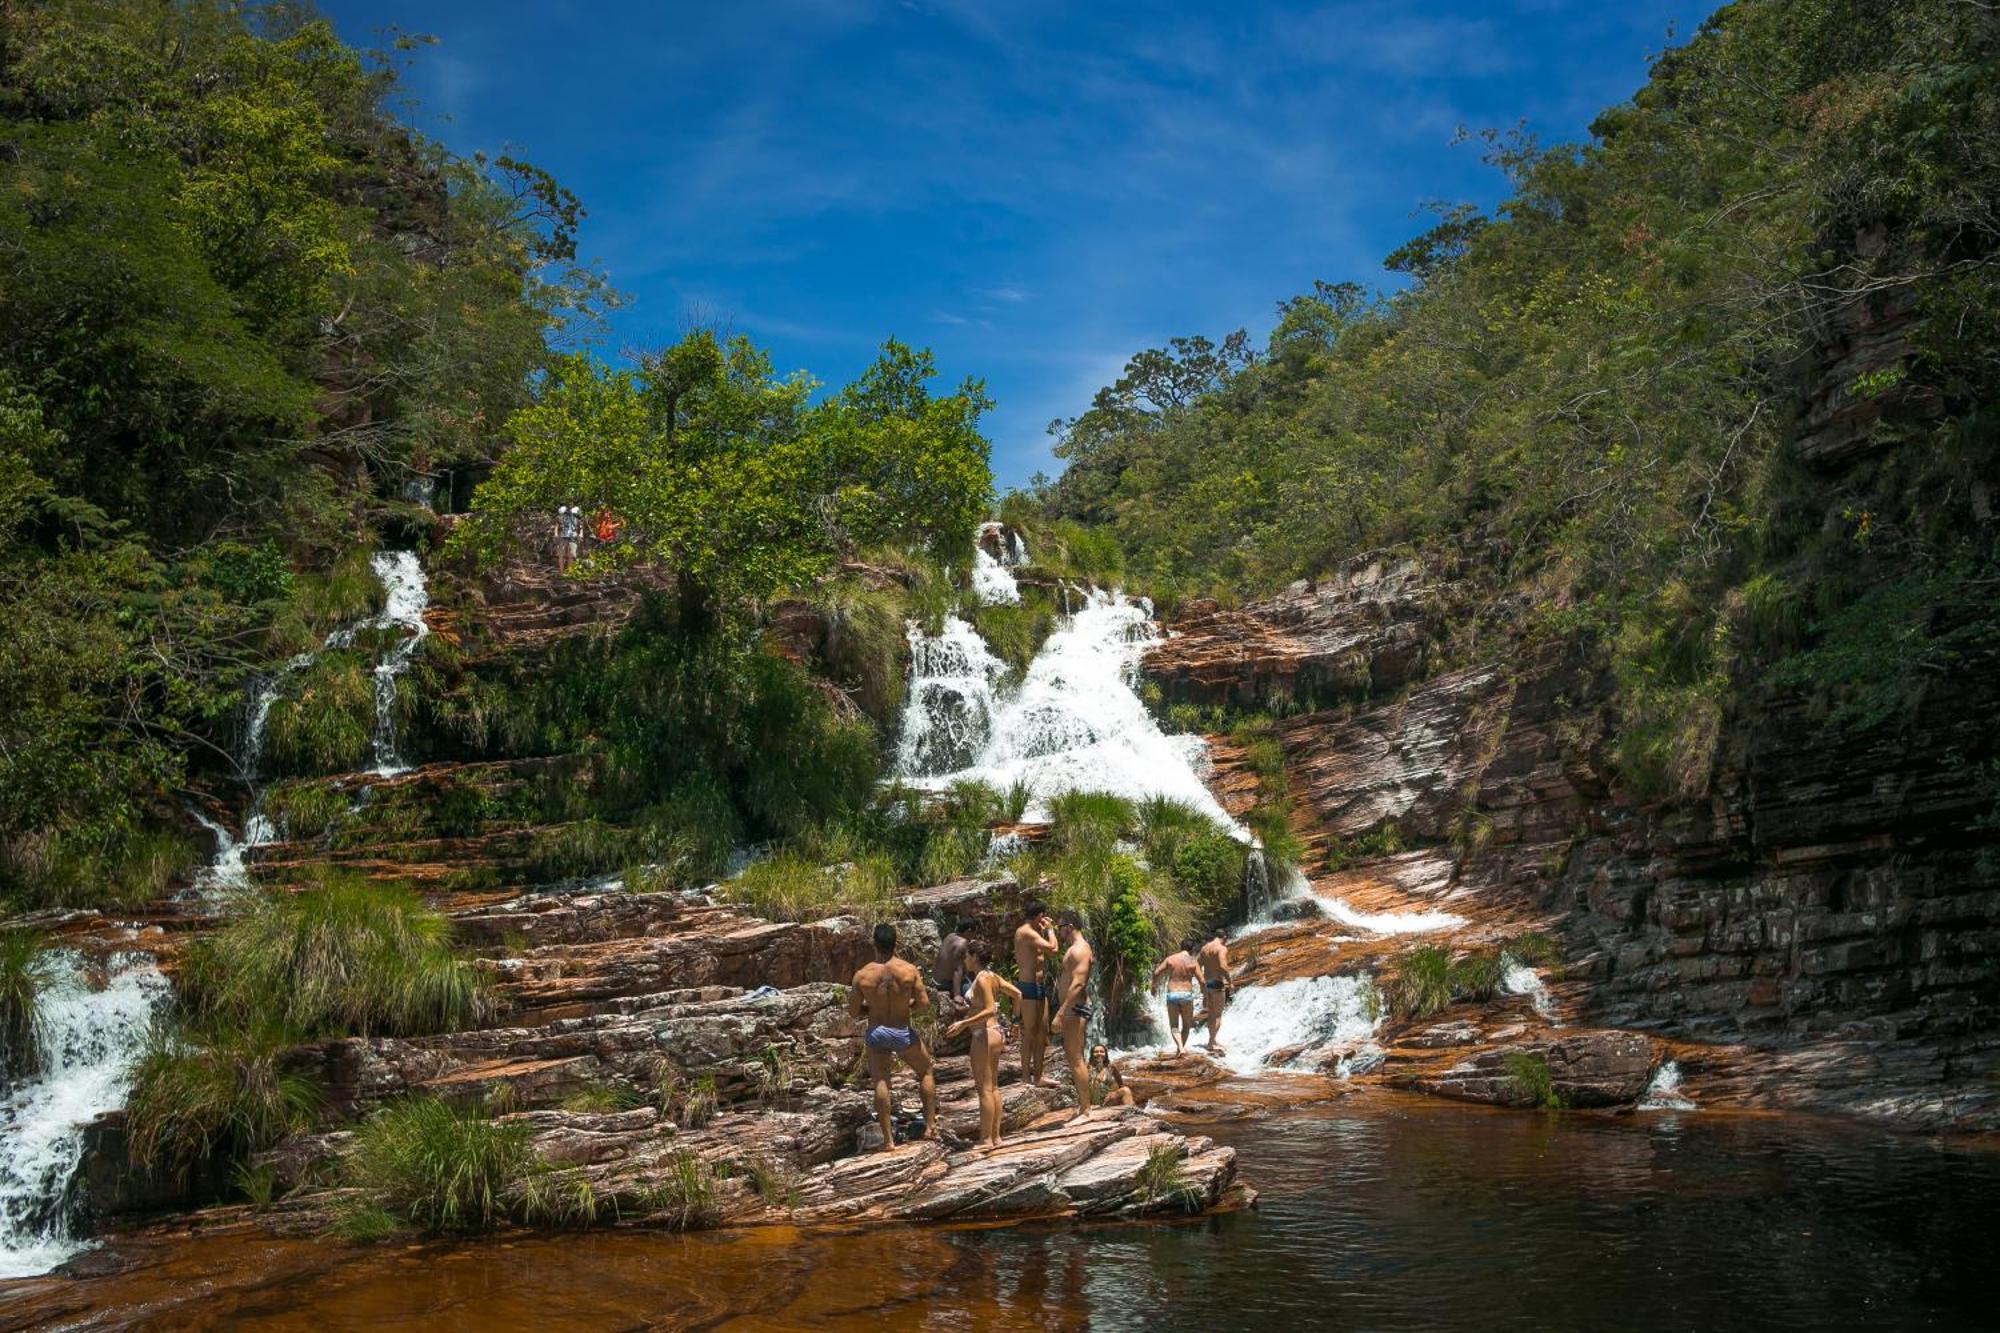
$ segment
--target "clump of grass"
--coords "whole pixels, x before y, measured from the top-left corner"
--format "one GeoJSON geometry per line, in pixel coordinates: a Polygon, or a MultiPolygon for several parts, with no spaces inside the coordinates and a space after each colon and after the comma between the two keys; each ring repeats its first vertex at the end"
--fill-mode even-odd
{"type": "Polygon", "coordinates": [[[1130,801],[1111,793],[1088,791],[1069,791],[1056,796],[1049,802],[1052,830],[1050,841],[1053,849],[1060,853],[1109,853],[1127,829],[1137,824],[1137,812],[1130,801]]]}
{"type": "Polygon", "coordinates": [[[720,897],[772,920],[810,921],[851,914],[867,920],[883,920],[895,915],[896,879],[894,863],[882,852],[864,854],[858,859],[828,863],[812,850],[782,852],[748,866],[740,876],[721,885],[720,897]]]}
{"type": "Polygon", "coordinates": [[[269,1209],[274,1197],[277,1176],[275,1167],[268,1163],[253,1165],[247,1162],[238,1162],[232,1173],[232,1181],[238,1190],[257,1212],[269,1209]]]}
{"type": "Polygon", "coordinates": [[[656,1102],[662,1114],[682,1129],[693,1130],[706,1126],[716,1115],[719,1100],[714,1078],[708,1074],[691,1079],[662,1060],[656,1067],[654,1079],[656,1102]]]}
{"type": "Polygon", "coordinates": [[[315,633],[320,634],[380,612],[387,594],[371,563],[372,548],[357,545],[344,552],[324,572],[310,572],[296,576],[293,581],[295,609],[305,626],[315,633]]]}
{"type": "Polygon", "coordinates": [[[310,1080],[286,1070],[283,1061],[297,1034],[261,1022],[242,1030],[220,1029],[197,1039],[172,1022],[156,1022],[137,1066],[127,1106],[127,1137],[132,1162],[144,1169],[158,1167],[182,1175],[194,1164],[221,1155],[255,1152],[313,1123],[322,1098],[310,1080]]]}
{"type": "Polygon", "coordinates": [[[631,1089],[612,1084],[600,1084],[571,1093],[561,1100],[560,1107],[564,1111],[582,1113],[610,1113],[630,1110],[646,1103],[645,1099],[631,1089]]]}
{"type": "Polygon", "coordinates": [[[1567,1102],[1555,1088],[1551,1071],[1545,1059],[1538,1055],[1517,1051],[1507,1053],[1504,1058],[1504,1064],[1517,1095],[1528,1105],[1544,1109],[1563,1109],[1567,1102]]]}
{"type": "Polygon", "coordinates": [[[434,1097],[411,1097],[378,1110],[356,1129],[344,1166],[345,1181],[389,1215],[427,1234],[484,1231],[510,1217],[544,1226],[584,1223],[594,1219],[597,1203],[587,1181],[578,1173],[553,1169],[533,1150],[527,1126],[487,1120],[473,1111],[434,1097]]]}
{"type": "Polygon", "coordinates": [[[1244,817],[1244,822],[1252,829],[1274,869],[1295,867],[1301,863],[1306,849],[1304,841],[1291,827],[1289,802],[1279,799],[1260,804],[1244,817]]]}
{"type": "Polygon", "coordinates": [[[1397,961],[1397,973],[1387,989],[1390,1013],[1400,1022],[1412,1022],[1426,1018],[1448,1007],[1452,997],[1452,961],[1448,950],[1436,945],[1419,945],[1404,952],[1397,961]]]}
{"type": "Polygon", "coordinates": [[[0,930],[0,1084],[37,1075],[41,1068],[40,1031],[40,1001],[42,992],[55,980],[56,967],[41,933],[27,929],[0,930]]]}
{"type": "Polygon", "coordinates": [[[1504,942],[1501,947],[1502,954],[1530,967],[1545,967],[1554,964],[1560,956],[1560,950],[1554,938],[1540,931],[1528,931],[1514,936],[1504,942]]]}
{"type": "Polygon", "coordinates": [[[1190,1213],[1199,1209],[1200,1202],[1185,1171],[1183,1148],[1177,1145],[1162,1145],[1152,1149],[1137,1174],[1135,1183],[1138,1196],[1149,1209],[1165,1203],[1175,1203],[1190,1213]]]}
{"type": "Polygon", "coordinates": [[[630,857],[634,839],[629,831],[592,818],[540,830],[535,834],[529,858],[528,873],[538,881],[555,880],[600,873],[618,868],[630,857]]]}
{"type": "Polygon", "coordinates": [[[796,1174],[782,1165],[761,1157],[752,1157],[745,1162],[744,1169],[758,1195],[770,1206],[790,1210],[797,1208],[801,1198],[801,1190],[796,1174]]]}
{"type": "Polygon", "coordinates": [[[644,1192],[642,1203],[648,1214],[670,1226],[685,1229],[714,1225],[719,1218],[714,1199],[714,1173],[703,1160],[692,1152],[680,1149],[665,1161],[661,1172],[644,1192]]]}
{"type": "Polygon", "coordinates": [[[406,887],[373,883],[347,873],[325,872],[316,887],[264,900],[216,934],[190,947],[183,973],[183,992],[201,1020],[242,1025],[267,1020],[308,1035],[335,1033],[417,1035],[472,1026],[490,1011],[491,1002],[481,975],[451,950],[448,922],[406,887]]]}
{"type": "Polygon", "coordinates": [[[1499,990],[1505,971],[1505,961],[1498,953],[1474,952],[1452,963],[1449,974],[1451,991],[1456,995],[1483,1002],[1490,999],[1499,990]]]}
{"type": "Polygon", "coordinates": [[[341,773],[360,768],[370,753],[376,715],[371,661],[358,652],[342,650],[324,653],[288,678],[267,717],[262,760],[267,771],[278,775],[307,776],[341,773]]]}
{"type": "Polygon", "coordinates": [[[319,839],[336,831],[350,813],[351,801],[347,793],[324,783],[302,780],[275,783],[265,794],[265,811],[288,839],[306,841],[319,839]]]}
{"type": "Polygon", "coordinates": [[[1397,854],[1406,849],[1399,827],[1391,821],[1356,837],[1328,840],[1325,851],[1325,864],[1329,870],[1337,871],[1356,863],[1397,854]]]}

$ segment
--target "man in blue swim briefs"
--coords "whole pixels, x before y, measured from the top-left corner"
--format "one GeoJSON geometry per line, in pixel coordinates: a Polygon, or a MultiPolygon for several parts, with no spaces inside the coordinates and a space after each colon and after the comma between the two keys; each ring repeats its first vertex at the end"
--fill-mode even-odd
{"type": "Polygon", "coordinates": [[[1184,1055],[1194,1021],[1194,1004],[1199,984],[1198,973],[1199,965],[1194,952],[1200,941],[1191,938],[1182,942],[1180,949],[1157,965],[1152,974],[1152,983],[1158,985],[1164,977],[1166,984],[1166,1003],[1171,1037],[1174,1043],[1176,1056],[1184,1055]]]}
{"type": "Polygon", "coordinates": [[[1077,1120],[1087,1115],[1091,1107],[1091,1087],[1086,1060],[1088,1024],[1094,1013],[1087,1001],[1089,976],[1094,962],[1094,951],[1083,934],[1081,917],[1075,910],[1065,909],[1056,918],[1058,938],[1064,948],[1057,980],[1056,1020],[1078,1100],[1077,1120]]]}
{"type": "Polygon", "coordinates": [[[1035,1086],[1045,1086],[1044,1061],[1051,1026],[1049,977],[1046,958],[1059,950],[1046,905],[1033,899],[1024,907],[1023,920],[1013,934],[1012,947],[1020,998],[1017,1003],[1021,1029],[1021,1077],[1035,1086]]]}
{"type": "Polygon", "coordinates": [[[1219,1030],[1226,1003],[1233,995],[1233,980],[1230,975],[1230,964],[1226,941],[1219,928],[1197,954],[1206,994],[1205,1016],[1208,1033],[1207,1050],[1215,1055],[1225,1053],[1219,1042],[1219,1030]]]}
{"type": "Polygon", "coordinates": [[[883,1152],[896,1151],[893,1120],[894,1102],[891,1081],[895,1058],[900,1057],[918,1077],[922,1096],[925,1140],[936,1137],[936,1097],[932,1060],[912,1022],[912,1009],[929,1006],[929,998],[918,968],[895,955],[896,930],[887,923],[876,926],[872,939],[877,960],[862,967],[853,977],[849,1014],[859,1022],[874,1088],[875,1107],[884,1137],[883,1152]]]}

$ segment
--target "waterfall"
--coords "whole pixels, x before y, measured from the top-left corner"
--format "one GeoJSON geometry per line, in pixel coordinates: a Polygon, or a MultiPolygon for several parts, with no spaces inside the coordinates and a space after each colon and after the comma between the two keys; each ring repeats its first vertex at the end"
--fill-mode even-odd
{"type": "Polygon", "coordinates": [[[971,579],[974,594],[982,605],[1018,605],[1021,600],[1019,585],[1008,567],[989,554],[983,546],[975,547],[971,579]]]}
{"type": "Polygon", "coordinates": [[[144,1046],[151,1014],[169,988],[152,957],[121,953],[106,960],[107,979],[101,989],[90,988],[83,957],[67,949],[56,954],[60,975],[40,994],[38,1032],[43,1072],[8,1089],[0,1106],[0,1279],[45,1273],[87,1246],[71,1232],[75,1221],[74,1179],[83,1156],[85,1128],[94,1118],[123,1106],[134,1066],[144,1046]]]}
{"type": "Polygon", "coordinates": [[[1656,1071],[1637,1105],[1640,1110],[1673,1110],[1684,1111],[1697,1109],[1696,1103],[1681,1093],[1681,1072],[1675,1060],[1669,1059],[1662,1062],[1656,1071]]]}
{"type": "Polygon", "coordinates": [[[429,630],[424,614],[428,606],[428,589],[421,563],[414,552],[377,553],[372,562],[388,593],[380,622],[386,627],[401,627],[408,632],[382,658],[375,669],[375,721],[373,737],[374,774],[386,776],[408,771],[399,754],[396,721],[396,679],[407,667],[429,630]]]}
{"type": "Polygon", "coordinates": [[[1199,736],[1165,736],[1134,690],[1138,660],[1158,636],[1147,608],[1118,594],[1093,591],[1044,644],[1017,687],[1004,689],[1005,670],[970,625],[951,617],[936,638],[912,630],[913,669],[897,764],[897,776],[916,785],[940,789],[956,779],[978,779],[1003,789],[1022,781],[1030,792],[1029,820],[1044,820],[1049,798],[1069,790],[1109,791],[1134,800],[1160,794],[1192,805],[1226,827],[1236,828],[1200,778],[1207,754],[1199,736]]]}
{"type": "Polygon", "coordinates": [[[1554,1012],[1553,1000],[1537,970],[1510,957],[1502,956],[1505,969],[1502,975],[1501,988],[1505,993],[1527,996],[1539,1017],[1552,1019],[1554,1012]]]}
{"type": "Polygon", "coordinates": [[[913,666],[898,741],[897,773],[912,779],[956,773],[972,764],[989,744],[1000,684],[1008,669],[989,649],[972,625],[957,616],[948,616],[939,634],[927,636],[913,623],[908,631],[913,666]]]}
{"type": "Polygon", "coordinates": [[[1239,989],[1222,1014],[1221,1041],[1226,1052],[1219,1061],[1234,1073],[1250,1076],[1265,1068],[1273,1055],[1296,1048],[1311,1050],[1336,1045],[1364,1043],[1371,1039],[1380,1020],[1373,981],[1357,976],[1317,976],[1239,989]]]}
{"type": "Polygon", "coordinates": [[[1401,934],[1424,933],[1453,929],[1465,924],[1465,918],[1443,911],[1409,912],[1368,912],[1355,908],[1339,897],[1316,895],[1327,916],[1344,924],[1374,934],[1401,934]]]}
{"type": "Polygon", "coordinates": [[[1276,900],[1273,896],[1271,866],[1268,858],[1261,847],[1254,847],[1249,852],[1245,861],[1240,891],[1242,915],[1246,924],[1267,920],[1276,900]]]}

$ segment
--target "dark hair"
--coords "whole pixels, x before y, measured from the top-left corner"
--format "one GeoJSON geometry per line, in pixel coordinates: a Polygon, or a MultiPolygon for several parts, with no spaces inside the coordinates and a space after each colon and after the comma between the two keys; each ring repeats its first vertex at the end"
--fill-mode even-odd
{"type": "Polygon", "coordinates": [[[983,962],[992,956],[983,940],[972,936],[967,936],[964,942],[964,957],[968,959],[977,959],[983,962]]]}
{"type": "Polygon", "coordinates": [[[1023,921],[1031,921],[1045,914],[1048,910],[1045,904],[1038,899],[1028,900],[1023,909],[1023,921]]]}
{"type": "Polygon", "coordinates": [[[1057,914],[1056,920],[1059,925],[1066,925],[1074,929],[1082,929],[1082,919],[1078,912],[1074,909],[1065,908],[1057,914]]]}
{"type": "Polygon", "coordinates": [[[954,926],[954,933],[969,937],[977,928],[977,923],[967,918],[961,918],[954,926]]]}
{"type": "Polygon", "coordinates": [[[1180,949],[1185,952],[1191,952],[1197,949],[1202,941],[1197,936],[1188,936],[1183,939],[1180,944],[1180,949]]]}
{"type": "Polygon", "coordinates": [[[886,922],[875,926],[873,933],[874,948],[881,954],[892,954],[896,948],[897,934],[895,926],[886,922]]]}

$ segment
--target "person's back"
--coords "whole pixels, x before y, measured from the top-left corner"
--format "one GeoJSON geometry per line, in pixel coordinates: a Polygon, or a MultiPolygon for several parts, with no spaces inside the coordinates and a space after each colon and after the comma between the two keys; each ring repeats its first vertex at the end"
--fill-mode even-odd
{"type": "Polygon", "coordinates": [[[1206,990],[1205,1020],[1208,1033],[1208,1047],[1211,1052],[1222,1053],[1223,1049],[1218,1041],[1223,1010],[1233,991],[1233,981],[1230,976],[1227,945],[1219,931],[1201,949],[1197,957],[1206,990]]]}
{"type": "Polygon", "coordinates": [[[896,929],[887,923],[876,926],[873,937],[877,958],[854,973],[849,1004],[850,1015],[860,1022],[862,1039],[874,1085],[876,1109],[886,1152],[895,1148],[891,1078],[894,1059],[899,1056],[919,1077],[924,1109],[924,1139],[936,1137],[935,1087],[930,1056],[911,1019],[912,1010],[930,1003],[918,968],[894,954],[896,929]]]}
{"type": "Polygon", "coordinates": [[[946,936],[940,947],[933,969],[933,978],[938,988],[954,998],[959,998],[964,994],[963,977],[967,937],[959,930],[955,930],[946,936]]]}

